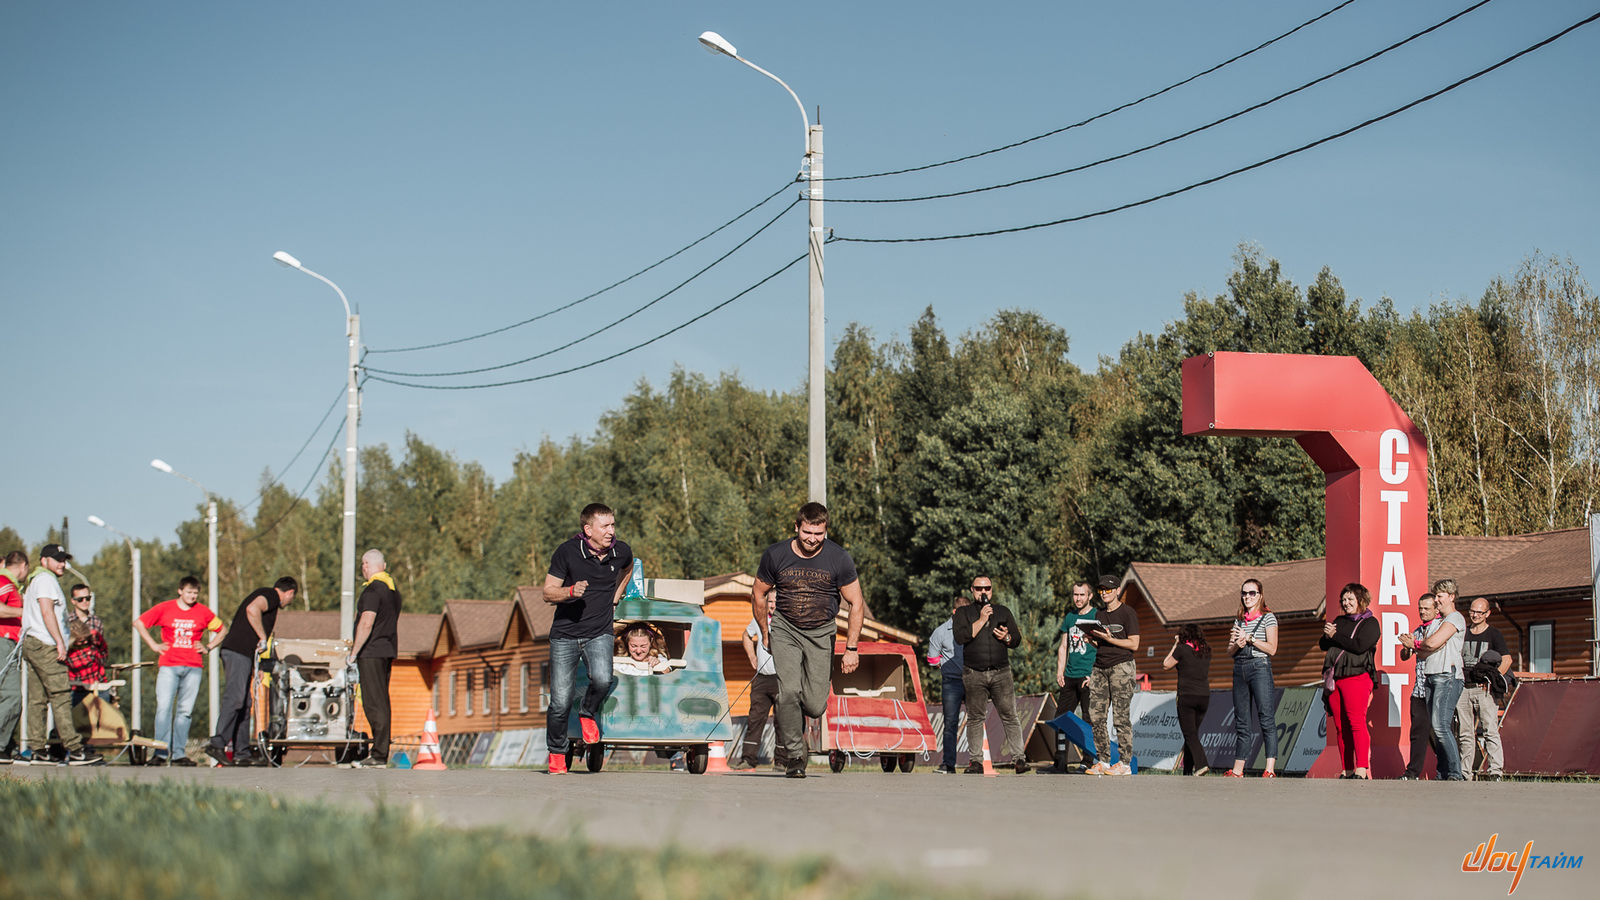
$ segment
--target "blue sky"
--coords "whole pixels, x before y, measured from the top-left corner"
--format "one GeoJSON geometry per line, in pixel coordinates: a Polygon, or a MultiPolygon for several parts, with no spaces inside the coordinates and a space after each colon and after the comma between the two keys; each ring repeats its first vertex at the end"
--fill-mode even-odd
{"type": "MultiPolygon", "coordinates": [[[[675,251],[793,179],[804,147],[799,111],[775,83],[695,42],[709,28],[788,82],[825,127],[827,176],[866,174],[950,159],[1056,129],[1183,79],[1334,7],[1337,1],[930,3],[611,3],[8,3],[0,6],[0,95],[8,122],[0,153],[0,304],[9,325],[11,428],[0,520],[38,541],[50,523],[71,517],[75,552],[91,553],[112,536],[83,522],[90,512],[137,536],[172,540],[177,522],[195,515],[198,491],[147,466],[159,456],[220,494],[244,501],[302,445],[344,381],[343,309],[326,285],[270,261],[281,248],[339,284],[362,314],[364,344],[374,351],[451,339],[509,324],[586,295],[675,251]]],[[[1001,307],[1035,308],[1067,329],[1083,368],[1180,315],[1184,293],[1223,291],[1236,245],[1254,242],[1303,286],[1328,265],[1353,296],[1412,309],[1477,295],[1535,250],[1600,266],[1596,24],[1416,109],[1299,156],[1155,204],[1079,223],[1004,236],[923,244],[832,243],[827,249],[829,344],[853,321],[892,340],[930,303],[952,336],[977,327],[1001,307]]],[[[1426,37],[1323,85],[1182,142],[1078,174],[953,200],[873,205],[830,202],[826,221],[837,237],[911,237],[1012,227],[1091,212],[1168,191],[1299,146],[1416,99],[1595,13],[1592,3],[1496,0],[1426,37]]],[[[710,374],[728,370],[761,389],[797,389],[805,380],[805,269],[800,265],[721,311],[645,349],[572,375],[486,391],[424,391],[371,382],[365,391],[361,442],[398,445],[409,430],[504,479],[516,451],[592,430],[643,379],[660,386],[675,366],[710,374]]],[[[1463,9],[1469,2],[1355,3],[1278,44],[1138,107],[1025,147],[913,175],[831,183],[828,199],[918,196],[1026,178],[1131,149],[1221,117],[1335,69],[1463,9]]],[[[444,371],[490,365],[546,351],[643,305],[749,235],[799,193],[796,187],[683,257],[599,298],[496,337],[425,352],[368,355],[369,365],[401,371],[444,371]]],[[[593,361],[686,322],[805,252],[803,204],[700,279],[593,340],[478,380],[527,377],[593,361]]],[[[283,480],[297,492],[333,435],[341,407],[283,480]]]]}

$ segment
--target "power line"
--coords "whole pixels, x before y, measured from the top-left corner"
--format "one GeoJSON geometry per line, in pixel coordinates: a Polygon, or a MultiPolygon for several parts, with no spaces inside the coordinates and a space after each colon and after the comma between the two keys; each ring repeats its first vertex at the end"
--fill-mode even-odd
{"type": "Polygon", "coordinates": [[[502,333],[537,321],[585,302],[629,282],[671,260],[725,229],[769,202],[790,187],[794,182],[790,181],[766,197],[716,228],[652,264],[585,296],[518,322],[484,332],[446,341],[409,347],[367,350],[372,354],[399,353],[433,349],[462,343],[502,333]]]}
{"type": "Polygon", "coordinates": [[[979,232],[907,238],[867,238],[836,236],[833,240],[858,243],[917,243],[982,237],[1022,232],[1087,220],[1146,205],[1191,191],[1273,163],[1343,137],[1404,112],[1440,96],[1494,71],[1565,36],[1570,33],[1599,19],[1599,12],[1549,37],[1492,65],[1436,91],[1397,108],[1339,132],[1246,166],[1154,196],[1102,210],[1041,223],[979,232]]]}
{"type": "Polygon", "coordinates": [[[1122,160],[1190,137],[1258,110],[1343,74],[1423,37],[1488,4],[1494,0],[1481,0],[1474,4],[1427,28],[1331,72],[1241,110],[1176,135],[1128,151],[1057,171],[994,185],[922,196],[894,198],[828,198],[828,203],[860,203],[871,204],[917,202],[966,196],[1038,182],[1083,171],[1109,163],[1122,160]]]}
{"type": "Polygon", "coordinates": [[[914,167],[862,175],[827,177],[823,182],[847,181],[890,176],[918,172],[979,158],[1012,149],[1086,125],[1160,96],[1245,58],[1339,11],[1356,0],[1345,0],[1330,9],[1271,39],[1197,73],[1154,92],[1068,125],[1031,137],[995,148],[939,162],[914,167]]]}
{"type": "Polygon", "coordinates": [[[272,487],[280,483],[283,477],[299,458],[306,448],[319,432],[331,413],[336,407],[340,398],[344,396],[347,388],[341,387],[315,427],[288,463],[279,470],[279,474],[275,477],[248,503],[241,507],[241,511],[247,511],[265,498],[265,494],[272,487]]]}
{"type": "MultiPolygon", "coordinates": [[[[323,463],[327,461],[336,444],[340,429],[336,428],[322,457],[314,468],[311,476],[285,511],[270,525],[265,529],[241,541],[242,544],[252,543],[268,535],[294,511],[321,472],[323,463]]],[[[347,420],[348,415],[340,422],[341,427],[347,420]]]]}
{"type": "Polygon", "coordinates": [[[600,358],[584,364],[553,372],[521,379],[492,383],[465,385],[443,385],[397,381],[373,374],[368,377],[373,380],[398,386],[429,390],[474,390],[524,384],[548,379],[590,368],[621,357],[665,338],[715,313],[808,258],[809,254],[802,254],[743,290],[692,318],[664,332],[609,356],[600,358]]]}
{"type": "Polygon", "coordinates": [[[460,376],[500,370],[544,358],[576,345],[628,320],[670,296],[728,258],[763,233],[802,201],[798,198],[769,221],[725,253],[665,292],[659,295],[617,319],[559,346],[525,358],[500,364],[472,369],[447,372],[404,372],[362,367],[364,371],[375,377],[380,374],[398,377],[423,378],[460,376]]]}

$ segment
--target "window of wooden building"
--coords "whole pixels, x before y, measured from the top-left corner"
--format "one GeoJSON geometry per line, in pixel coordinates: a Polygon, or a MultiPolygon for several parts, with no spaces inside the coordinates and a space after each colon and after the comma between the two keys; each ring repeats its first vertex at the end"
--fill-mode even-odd
{"type": "Polygon", "coordinates": [[[455,672],[449,672],[444,675],[448,708],[448,715],[454,717],[457,713],[455,681],[455,672]]]}
{"type": "Polygon", "coordinates": [[[503,663],[499,669],[499,711],[503,714],[509,712],[509,666],[503,663]]]}
{"type": "Polygon", "coordinates": [[[466,673],[465,678],[465,687],[463,703],[463,715],[468,716],[473,715],[473,694],[475,690],[475,672],[469,669],[466,673]]]}
{"type": "Polygon", "coordinates": [[[1529,671],[1537,673],[1553,673],[1554,651],[1554,621],[1531,622],[1528,628],[1529,646],[1529,671]]]}
{"type": "Polygon", "coordinates": [[[528,663],[524,662],[520,666],[519,712],[526,713],[529,711],[528,699],[528,692],[530,668],[528,663]]]}

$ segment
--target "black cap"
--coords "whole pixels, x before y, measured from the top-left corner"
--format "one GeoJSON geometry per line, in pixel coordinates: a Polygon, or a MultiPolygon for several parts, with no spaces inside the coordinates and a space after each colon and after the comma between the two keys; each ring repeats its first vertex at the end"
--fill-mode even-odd
{"type": "Polygon", "coordinates": [[[1098,585],[1098,589],[1102,591],[1115,590],[1120,588],[1121,584],[1121,580],[1111,575],[1107,575],[1100,578],[1098,585]]]}
{"type": "Polygon", "coordinates": [[[39,554],[40,559],[48,558],[56,560],[64,563],[73,560],[73,556],[57,543],[46,544],[40,551],[39,554]]]}

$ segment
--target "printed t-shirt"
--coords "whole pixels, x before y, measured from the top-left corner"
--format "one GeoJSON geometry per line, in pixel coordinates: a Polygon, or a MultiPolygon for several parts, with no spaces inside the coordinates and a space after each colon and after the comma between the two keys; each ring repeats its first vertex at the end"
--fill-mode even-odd
{"type": "MultiPolygon", "coordinates": [[[[20,614],[23,604],[23,593],[11,579],[9,572],[0,572],[0,604],[17,609],[20,614]]],[[[21,619],[0,619],[0,636],[15,641],[20,640],[21,626],[21,619]]]]}
{"type": "MultiPolygon", "coordinates": [[[[1137,615],[1128,604],[1123,603],[1114,611],[1101,610],[1096,617],[1111,636],[1122,639],[1140,634],[1137,615]]],[[[1134,651],[1104,643],[1097,645],[1096,656],[1093,663],[1094,669],[1109,669],[1120,664],[1134,659],[1134,651]]]]}
{"type": "Polygon", "coordinates": [[[158,657],[158,665],[164,667],[200,667],[202,663],[200,648],[204,632],[222,630],[221,620],[204,604],[197,603],[187,610],[182,609],[180,601],[175,598],[154,606],[139,617],[138,621],[148,629],[158,629],[157,634],[160,641],[169,645],[169,650],[158,657]]]}
{"type": "Polygon", "coordinates": [[[774,587],[776,612],[792,625],[801,629],[816,629],[833,622],[841,605],[840,589],[858,581],[858,575],[852,559],[844,549],[830,540],[825,539],[816,555],[809,558],[802,557],[793,550],[793,540],[784,540],[770,546],[762,555],[756,575],[759,580],[774,587]]]}
{"type": "Polygon", "coordinates": [[[1090,607],[1087,611],[1080,613],[1076,611],[1068,611],[1063,619],[1059,630],[1066,636],[1062,639],[1068,641],[1068,655],[1064,672],[1064,678],[1084,678],[1091,674],[1097,654],[1097,648],[1076,625],[1079,620],[1096,618],[1094,608],[1090,607]]]}

